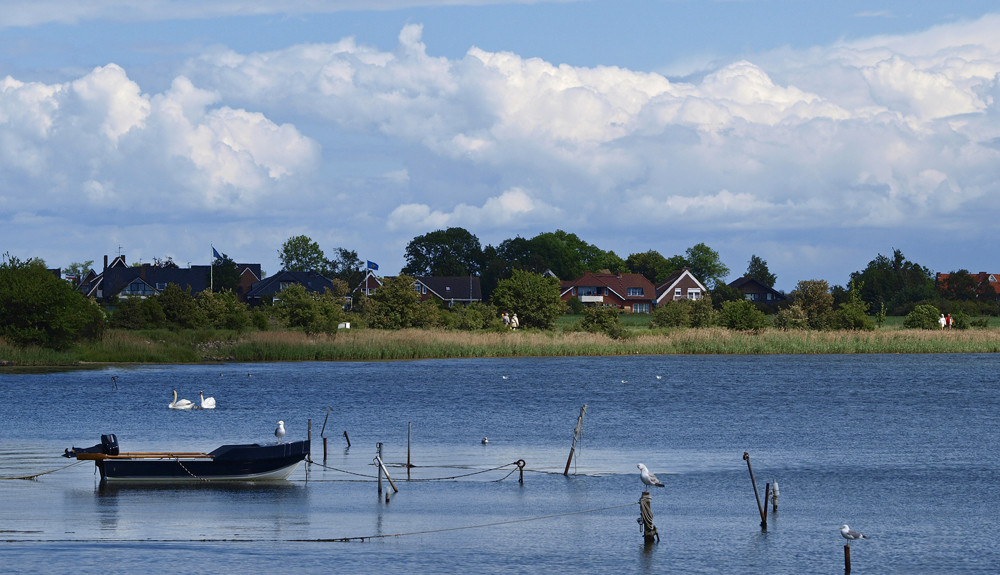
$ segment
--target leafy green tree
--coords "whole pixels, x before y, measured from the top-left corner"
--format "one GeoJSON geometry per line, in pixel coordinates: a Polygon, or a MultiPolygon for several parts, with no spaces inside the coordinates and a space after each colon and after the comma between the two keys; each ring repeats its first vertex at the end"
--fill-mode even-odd
{"type": "Polygon", "coordinates": [[[196,303],[191,293],[190,287],[183,289],[175,283],[169,283],[157,298],[161,307],[167,323],[174,327],[187,329],[201,327],[206,325],[205,316],[196,303]]]}
{"type": "Polygon", "coordinates": [[[513,314],[517,314],[521,326],[542,329],[552,329],[558,319],[565,311],[566,307],[560,298],[559,281],[555,278],[521,270],[514,270],[511,278],[499,282],[491,297],[491,303],[498,309],[513,314]]]}
{"type": "Polygon", "coordinates": [[[232,291],[214,293],[207,291],[202,291],[195,298],[196,304],[201,311],[208,324],[217,329],[227,329],[241,331],[247,329],[251,323],[251,317],[249,307],[244,303],[239,301],[238,296],[232,291]]]}
{"type": "Polygon", "coordinates": [[[541,274],[550,271],[561,279],[572,279],[580,276],[586,271],[596,271],[607,270],[613,273],[628,273],[628,264],[612,251],[605,251],[584,241],[574,234],[559,230],[554,232],[541,233],[530,239],[518,237],[506,240],[496,248],[488,247],[484,252],[484,261],[489,273],[498,280],[510,278],[512,269],[519,269],[541,274]]]}
{"type": "Polygon", "coordinates": [[[773,287],[776,282],[776,275],[770,272],[766,261],[756,255],[751,255],[748,265],[746,275],[753,278],[769,287],[773,287]]]}
{"type": "Polygon", "coordinates": [[[702,242],[686,249],[686,257],[687,265],[693,274],[709,288],[713,289],[720,284],[724,284],[724,279],[730,272],[729,268],[723,264],[718,253],[702,242]]]}
{"type": "Polygon", "coordinates": [[[304,235],[289,237],[282,245],[279,255],[283,270],[290,271],[314,271],[323,275],[327,270],[327,260],[319,245],[309,237],[304,235]]]}
{"type": "Polygon", "coordinates": [[[673,266],[670,261],[658,252],[654,250],[650,250],[646,252],[630,254],[625,261],[629,272],[643,275],[652,283],[656,285],[666,280],[668,276],[679,268],[673,266]]]}
{"type": "Polygon", "coordinates": [[[398,329],[414,327],[425,321],[420,304],[419,296],[414,288],[414,278],[406,275],[387,278],[374,294],[370,296],[360,296],[358,304],[359,310],[365,318],[369,327],[380,329],[398,329]]]}
{"type": "Polygon", "coordinates": [[[875,324],[867,314],[870,305],[861,298],[860,290],[861,286],[852,281],[848,295],[848,301],[840,304],[837,310],[834,314],[834,327],[839,329],[856,330],[874,330],[875,324]]]}
{"type": "Polygon", "coordinates": [[[6,253],[0,266],[0,336],[10,343],[19,346],[35,345],[55,349],[66,349],[84,337],[99,337],[102,332],[104,321],[103,314],[96,304],[75,290],[72,285],[49,272],[41,260],[22,261],[6,253]]]}
{"type": "Polygon", "coordinates": [[[207,282],[212,286],[213,291],[220,292],[226,290],[235,291],[239,287],[240,279],[240,272],[238,267],[234,261],[227,255],[223,253],[220,257],[214,259],[210,274],[210,278],[206,278],[207,282]]]}
{"type": "Polygon", "coordinates": [[[960,269],[949,274],[946,282],[945,297],[952,300],[965,301],[975,300],[977,296],[978,284],[975,278],[966,269],[960,269]]]}
{"type": "Polygon", "coordinates": [[[890,314],[898,314],[905,307],[916,302],[932,299],[936,297],[933,274],[926,268],[906,259],[900,250],[894,248],[892,258],[879,254],[861,271],[852,273],[850,279],[858,285],[862,285],[861,298],[870,305],[872,309],[878,309],[884,302],[890,314]]]}
{"type": "Polygon", "coordinates": [[[736,301],[728,301],[723,303],[719,315],[719,323],[729,329],[745,331],[758,330],[764,329],[770,325],[766,315],[751,302],[746,300],[738,300],[736,301]]]}
{"type": "Polygon", "coordinates": [[[407,245],[405,254],[406,264],[400,272],[410,276],[459,276],[478,275],[482,266],[483,252],[478,238],[463,228],[454,227],[444,230],[438,230],[415,238],[407,245]]]}
{"type": "Polygon", "coordinates": [[[795,289],[790,294],[792,299],[806,314],[808,326],[812,329],[825,329],[829,327],[832,319],[833,306],[833,299],[828,282],[824,280],[803,280],[798,282],[795,289]]]}
{"type": "Polygon", "coordinates": [[[335,257],[327,262],[329,270],[329,280],[338,279],[344,281],[351,289],[361,284],[365,277],[366,273],[365,263],[358,256],[357,252],[339,247],[334,249],[335,257]]]}
{"type": "Polygon", "coordinates": [[[940,328],[939,320],[940,312],[937,307],[927,304],[922,304],[916,306],[904,319],[903,326],[907,328],[916,329],[934,330],[940,328]]]}
{"type": "Polygon", "coordinates": [[[69,279],[75,288],[79,286],[84,277],[92,268],[93,264],[93,260],[88,260],[84,262],[74,262],[65,268],[63,270],[64,275],[69,279]]]}
{"type": "Polygon", "coordinates": [[[335,333],[344,317],[341,299],[328,289],[322,294],[308,291],[303,285],[295,284],[280,291],[280,300],[275,306],[283,315],[289,327],[301,328],[307,333],[335,333]]]}

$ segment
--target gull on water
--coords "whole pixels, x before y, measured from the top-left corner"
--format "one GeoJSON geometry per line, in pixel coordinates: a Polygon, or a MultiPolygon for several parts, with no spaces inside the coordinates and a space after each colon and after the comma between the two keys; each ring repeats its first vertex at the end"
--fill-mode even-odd
{"type": "Polygon", "coordinates": [[[848,540],[848,544],[849,546],[851,541],[859,539],[866,539],[867,537],[859,532],[851,529],[848,525],[845,524],[840,527],[840,532],[843,537],[848,540]]]}
{"type": "Polygon", "coordinates": [[[640,478],[643,484],[649,486],[653,486],[664,487],[664,485],[654,474],[650,473],[644,464],[640,463],[637,466],[640,471],[640,478]]]}
{"type": "Polygon", "coordinates": [[[280,440],[285,436],[285,432],[284,423],[281,419],[277,423],[277,427],[274,433],[275,437],[280,440]]]}

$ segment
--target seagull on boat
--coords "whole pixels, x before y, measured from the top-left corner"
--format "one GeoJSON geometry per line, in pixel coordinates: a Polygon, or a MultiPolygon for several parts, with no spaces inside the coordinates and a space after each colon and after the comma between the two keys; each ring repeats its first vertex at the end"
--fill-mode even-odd
{"type": "Polygon", "coordinates": [[[274,433],[275,437],[280,441],[284,437],[286,432],[285,433],[284,423],[281,419],[277,423],[277,427],[274,433]]]}
{"type": "Polygon", "coordinates": [[[216,409],[216,401],[214,397],[205,398],[202,391],[200,391],[200,402],[199,407],[202,409],[216,409]]]}
{"type": "Polygon", "coordinates": [[[840,532],[843,538],[848,539],[848,545],[850,545],[851,541],[861,539],[865,539],[868,537],[859,532],[851,529],[848,525],[845,524],[840,527],[840,532]]]}
{"type": "Polygon", "coordinates": [[[654,474],[650,473],[644,464],[640,463],[637,466],[640,471],[640,478],[643,484],[647,486],[653,486],[664,487],[664,485],[654,474]]]}
{"type": "Polygon", "coordinates": [[[171,409],[180,410],[189,410],[194,407],[194,403],[186,399],[182,399],[178,400],[177,391],[173,389],[173,401],[167,406],[171,409]]]}

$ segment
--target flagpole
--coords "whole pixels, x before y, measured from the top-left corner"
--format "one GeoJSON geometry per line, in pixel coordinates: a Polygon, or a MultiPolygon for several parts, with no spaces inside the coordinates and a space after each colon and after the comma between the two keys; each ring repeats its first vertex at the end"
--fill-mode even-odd
{"type": "Polygon", "coordinates": [[[214,249],[214,245],[210,244],[213,251],[213,255],[210,261],[210,293],[214,293],[214,255],[215,251],[214,249]]]}

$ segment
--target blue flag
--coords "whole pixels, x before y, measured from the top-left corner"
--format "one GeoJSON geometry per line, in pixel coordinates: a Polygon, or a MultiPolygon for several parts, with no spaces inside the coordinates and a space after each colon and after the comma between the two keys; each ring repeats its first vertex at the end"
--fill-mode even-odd
{"type": "Polygon", "coordinates": [[[379,267],[377,263],[371,261],[367,261],[367,268],[371,270],[376,270],[376,272],[379,268],[379,267]]]}
{"type": "Polygon", "coordinates": [[[223,256],[214,248],[214,245],[212,248],[214,258],[218,259],[222,259],[223,256]]]}

